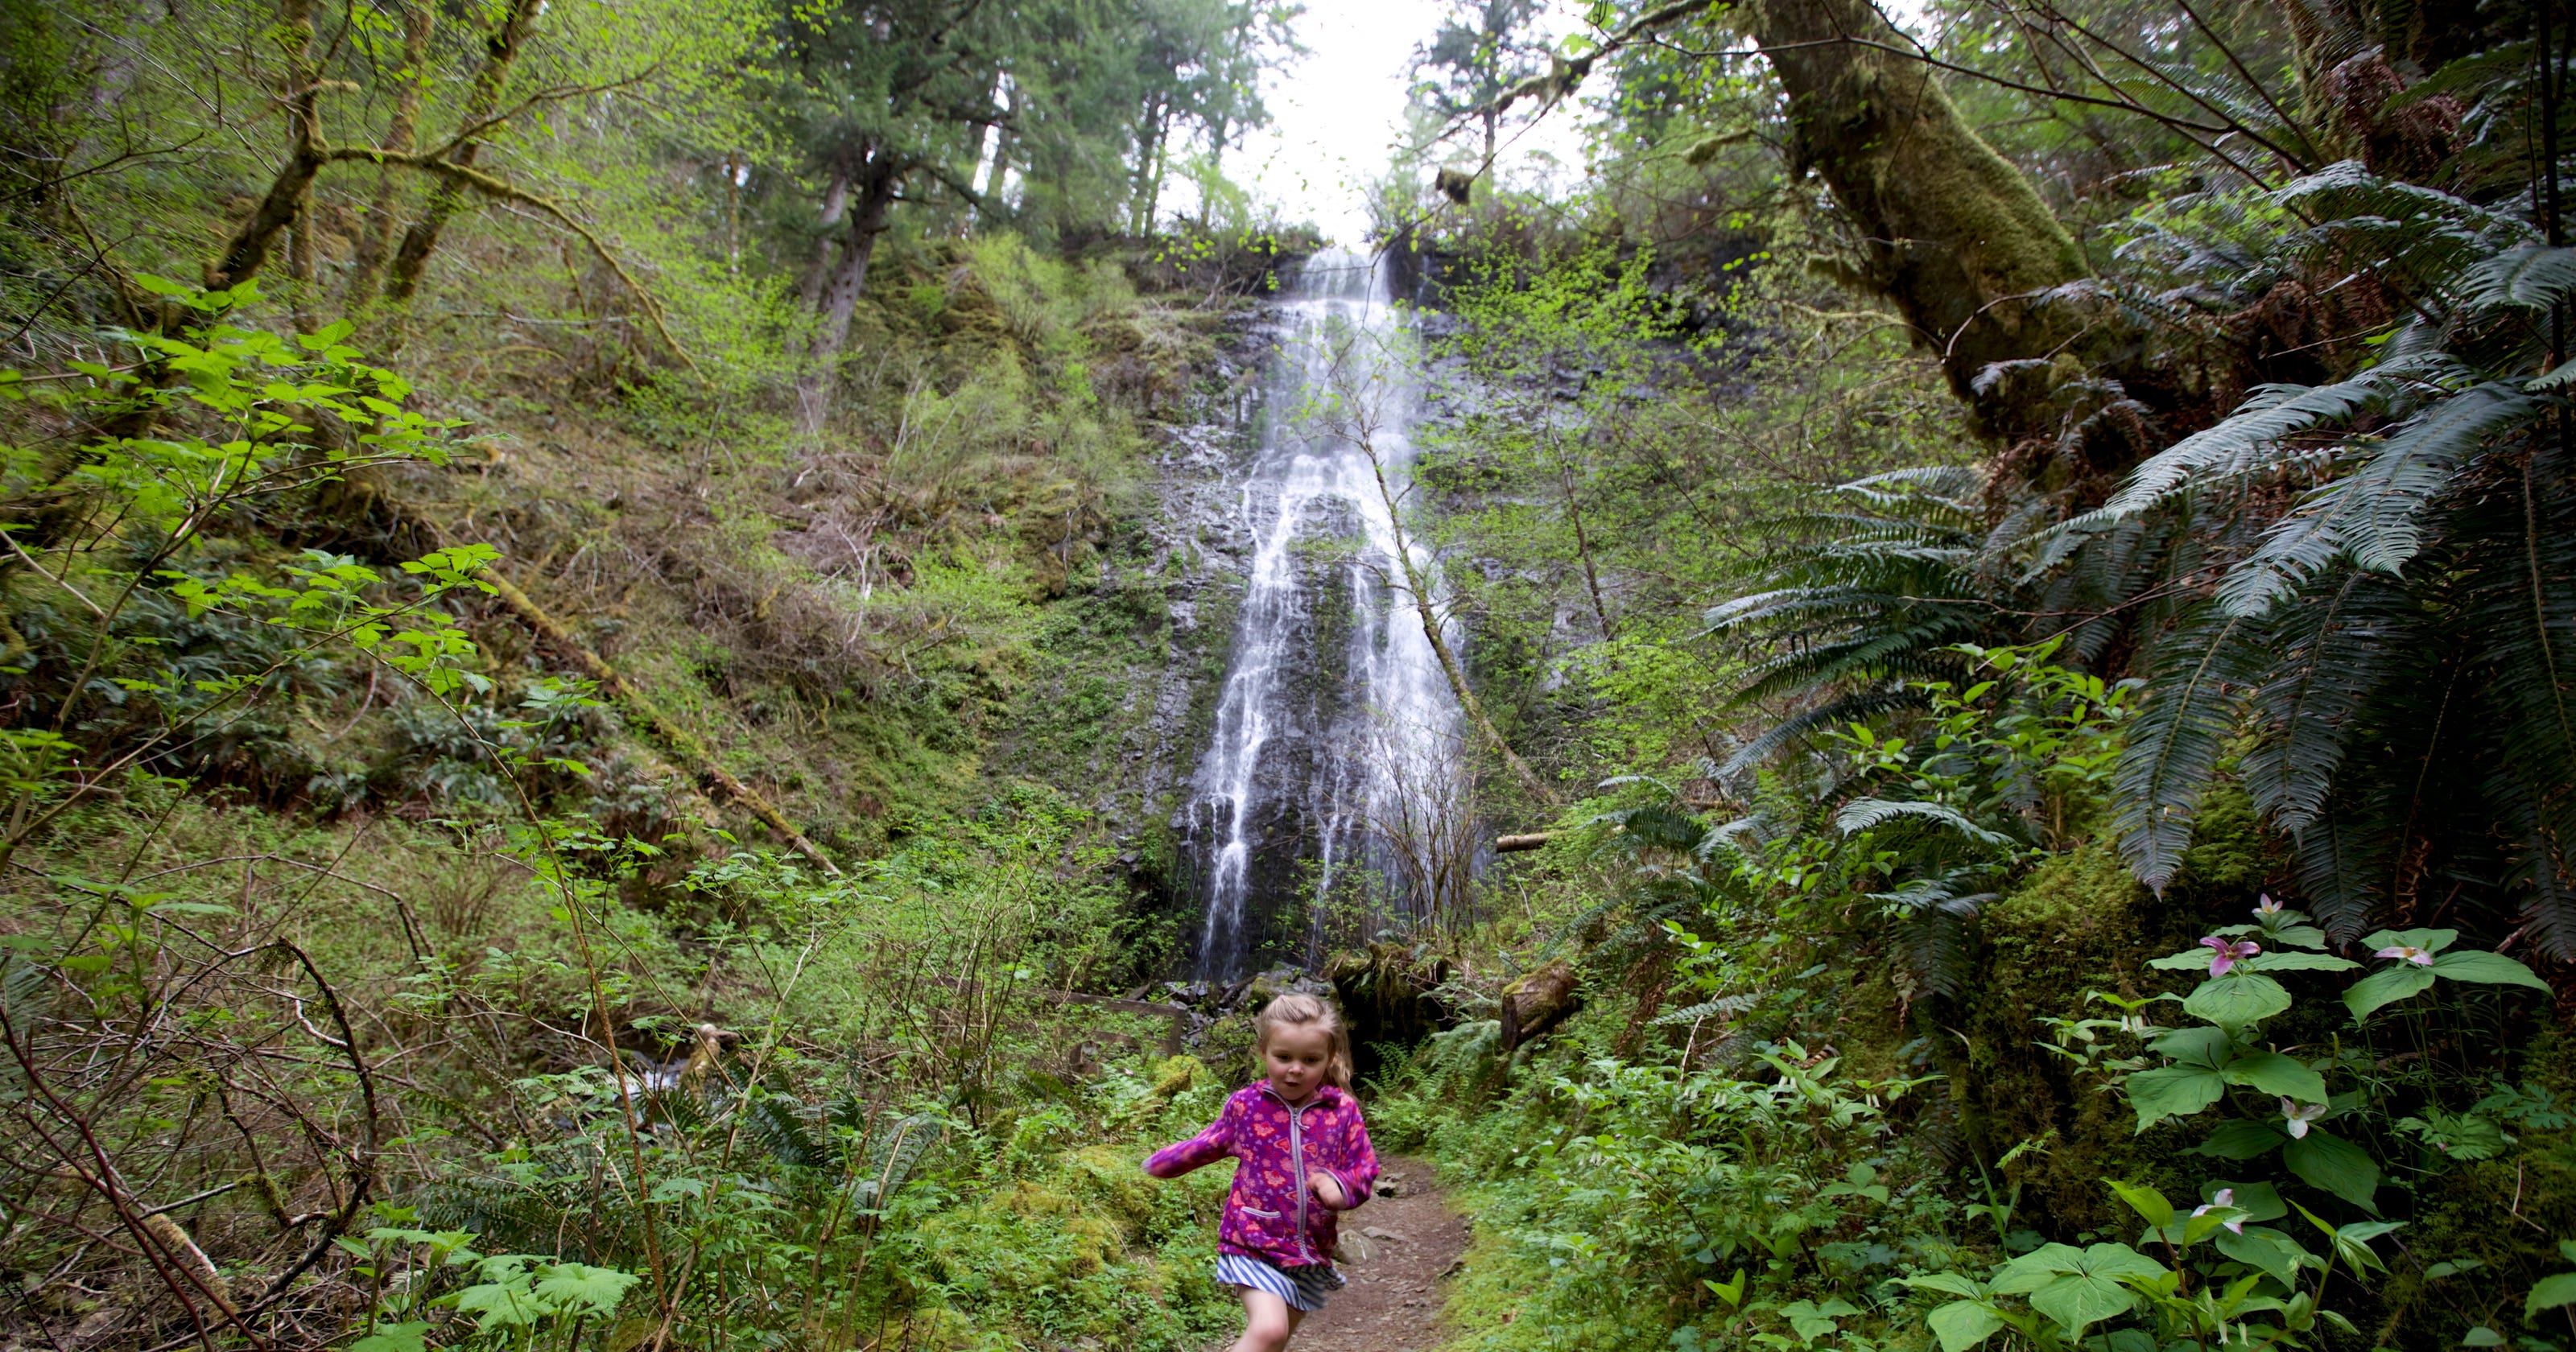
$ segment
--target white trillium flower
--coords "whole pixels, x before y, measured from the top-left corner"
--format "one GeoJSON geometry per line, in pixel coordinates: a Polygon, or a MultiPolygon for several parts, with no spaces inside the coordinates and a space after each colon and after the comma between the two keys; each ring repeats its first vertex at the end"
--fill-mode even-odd
{"type": "Polygon", "coordinates": [[[2395,959],[2427,967],[2434,965],[2436,955],[2431,951],[2417,946],[2400,944],[2376,950],[2374,956],[2385,959],[2395,959]]]}
{"type": "MultiPolygon", "coordinates": [[[[2214,1193],[2212,1201],[2195,1208],[2190,1215],[2197,1218],[2213,1210],[2234,1208],[2233,1189],[2221,1188],[2214,1193]]],[[[2240,1218],[2221,1222],[2222,1226],[2232,1233],[2242,1235],[2245,1220],[2240,1218]]],[[[2303,1133],[2305,1129],[2303,1122],[2295,1129],[2303,1133]]]]}
{"type": "Polygon", "coordinates": [[[2322,1118],[2328,1110],[2327,1104],[2301,1104],[2285,1096],[2281,1100],[2281,1107],[2287,1131],[2293,1139],[2303,1139],[2309,1132],[2310,1124],[2322,1118]]]}

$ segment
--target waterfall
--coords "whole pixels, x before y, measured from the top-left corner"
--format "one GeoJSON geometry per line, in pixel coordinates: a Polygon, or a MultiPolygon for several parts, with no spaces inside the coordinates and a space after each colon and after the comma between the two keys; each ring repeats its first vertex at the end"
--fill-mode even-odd
{"type": "MultiPolygon", "coordinates": [[[[1232,523],[1251,555],[1230,657],[1208,742],[1177,825],[1205,905],[1195,968],[1203,980],[1242,976],[1261,951],[1315,963],[1324,918],[1315,902],[1359,870],[1373,870],[1400,896],[1403,883],[1384,823],[1453,823],[1459,711],[1394,558],[1397,534],[1376,478],[1380,464],[1400,494],[1413,453],[1408,434],[1421,390],[1409,316],[1391,303],[1386,260],[1326,249],[1305,262],[1278,307],[1279,343],[1264,389],[1267,414],[1232,523]],[[1363,424],[1379,465],[1352,435],[1363,424]]],[[[1415,565],[1429,577],[1433,560],[1415,543],[1415,565]]]]}

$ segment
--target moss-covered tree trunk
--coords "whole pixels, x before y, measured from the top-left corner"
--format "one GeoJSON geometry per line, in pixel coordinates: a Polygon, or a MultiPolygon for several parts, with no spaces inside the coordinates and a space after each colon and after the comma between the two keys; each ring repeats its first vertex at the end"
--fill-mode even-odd
{"type": "MultiPolygon", "coordinates": [[[[460,109],[460,142],[445,157],[454,164],[473,167],[508,85],[513,70],[544,7],[543,0],[511,0],[485,40],[485,59],[460,109]]],[[[386,301],[406,307],[418,292],[424,273],[447,225],[466,203],[466,191],[459,183],[446,179],[434,191],[422,214],[405,232],[392,259],[383,290],[386,301]]]]}
{"type": "Polygon", "coordinates": [[[808,434],[819,431],[828,414],[829,392],[879,236],[889,227],[888,213],[913,162],[880,143],[871,143],[859,157],[859,165],[848,186],[848,227],[839,263],[820,295],[818,324],[799,385],[802,425],[808,434]]]}
{"type": "Polygon", "coordinates": [[[1969,399],[1977,374],[1993,362],[2047,356],[2063,337],[2034,313],[2025,297],[2088,275],[2080,250],[2024,175],[1977,136],[1924,63],[1867,0],[1756,0],[1742,9],[1743,19],[1787,90],[1797,165],[1820,173],[1864,236],[1861,282],[1889,298],[1941,361],[1955,391],[1969,399]]]}

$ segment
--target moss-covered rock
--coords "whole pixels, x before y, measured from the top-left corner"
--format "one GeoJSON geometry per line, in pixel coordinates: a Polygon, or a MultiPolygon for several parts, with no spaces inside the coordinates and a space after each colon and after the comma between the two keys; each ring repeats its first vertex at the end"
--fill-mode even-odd
{"type": "Polygon", "coordinates": [[[2030,1143],[2005,1176],[2024,1188],[2023,1222],[2052,1235],[2094,1228],[2110,1219],[2100,1178],[2153,1176],[2154,1154],[2134,1141],[2128,1111],[2069,1061],[2043,1048],[2042,1017],[2080,1017],[2089,991],[2109,991],[2132,999],[2149,992],[2143,963],[2173,948],[2151,893],[2139,886],[2113,850],[2097,840],[2050,859],[1985,913],[1983,972],[1964,1001],[1957,1037],[1936,1040],[1957,1101],[1964,1144],[1978,1160],[1991,1163],[2030,1143]]]}

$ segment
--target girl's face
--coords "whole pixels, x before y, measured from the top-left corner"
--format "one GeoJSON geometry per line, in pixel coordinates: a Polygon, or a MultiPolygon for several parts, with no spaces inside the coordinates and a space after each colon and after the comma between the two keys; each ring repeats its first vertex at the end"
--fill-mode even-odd
{"type": "Polygon", "coordinates": [[[1322,1082],[1332,1051],[1330,1034],[1321,1025],[1282,1025],[1271,1030],[1262,1054],[1268,1082],[1281,1098],[1294,1105],[1309,1097],[1322,1082]]]}

